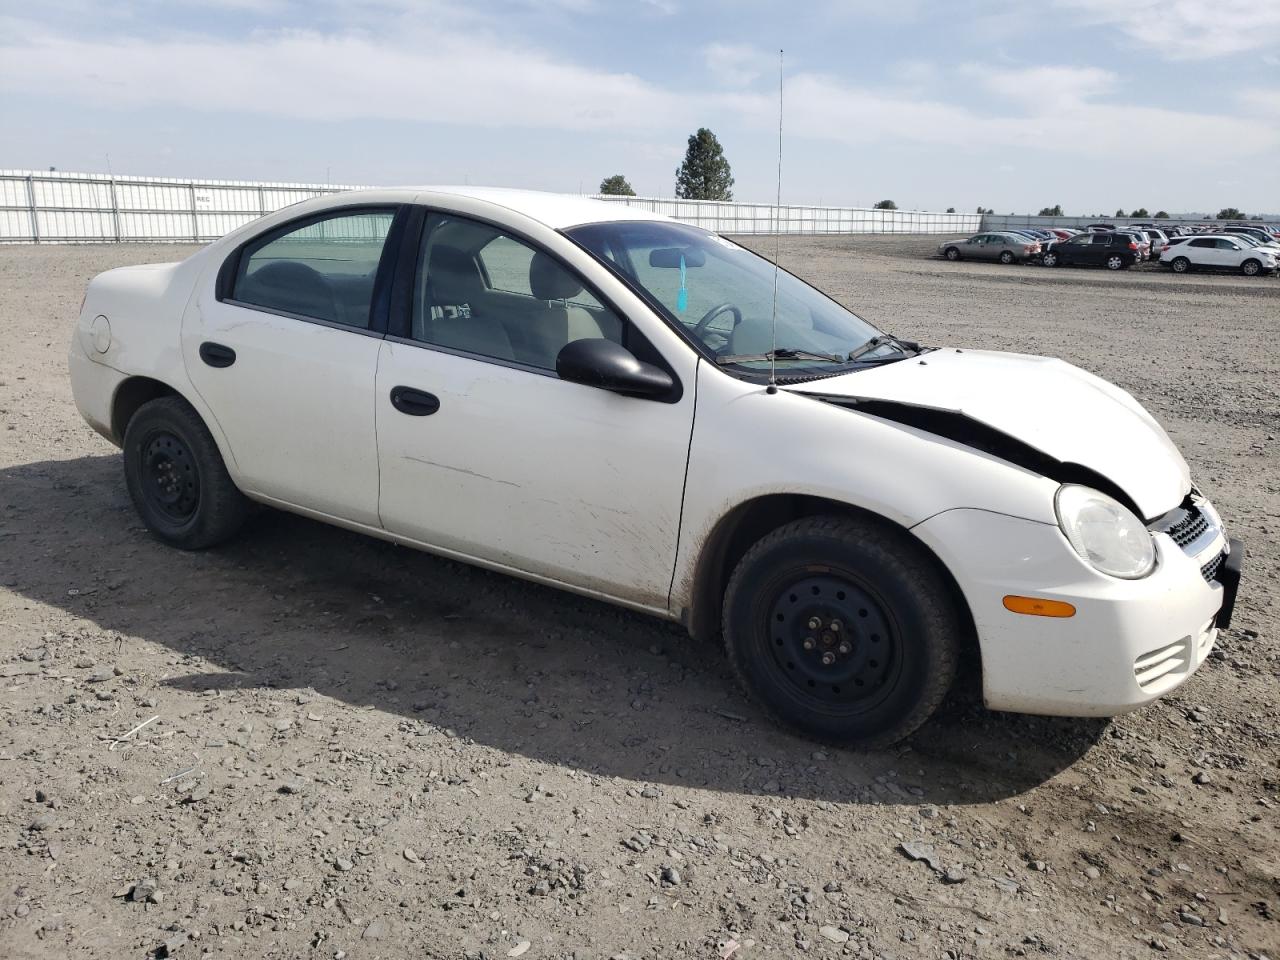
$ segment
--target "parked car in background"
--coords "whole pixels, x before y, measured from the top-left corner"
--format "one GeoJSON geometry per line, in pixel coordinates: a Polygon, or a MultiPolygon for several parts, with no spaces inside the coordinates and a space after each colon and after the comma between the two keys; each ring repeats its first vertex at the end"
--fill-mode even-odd
{"type": "Polygon", "coordinates": [[[1169,236],[1159,228],[1153,227],[1145,229],[1151,243],[1150,257],[1157,260],[1168,242],[1169,236]]]}
{"type": "Polygon", "coordinates": [[[1041,254],[1041,243],[1033,238],[1009,232],[992,232],[979,234],[964,240],[948,240],[939,245],[937,249],[939,254],[952,261],[964,259],[997,261],[1007,264],[1026,261],[1041,254]]]}
{"type": "Polygon", "coordinates": [[[1124,228],[1123,232],[1135,238],[1138,245],[1138,258],[1139,262],[1148,260],[1151,256],[1152,244],[1149,234],[1144,230],[1139,230],[1132,228],[1124,228]]]}
{"type": "Polygon", "coordinates": [[[1221,229],[1220,234],[1236,234],[1251,237],[1263,243],[1275,242],[1276,237],[1264,229],[1255,227],[1228,226],[1221,229]]]}
{"type": "Polygon", "coordinates": [[[1253,246],[1241,238],[1220,235],[1192,237],[1168,247],[1160,258],[1160,263],[1178,273],[1184,273],[1194,269],[1222,270],[1239,271],[1248,277],[1275,271],[1277,264],[1276,252],[1263,246],[1253,246]]]}
{"type": "Polygon", "coordinates": [[[1098,231],[1080,235],[1053,245],[1045,251],[1041,259],[1042,264],[1049,267],[1062,265],[1101,266],[1114,270],[1130,267],[1139,260],[1139,247],[1138,238],[1131,234],[1112,231],[1098,231]]]}

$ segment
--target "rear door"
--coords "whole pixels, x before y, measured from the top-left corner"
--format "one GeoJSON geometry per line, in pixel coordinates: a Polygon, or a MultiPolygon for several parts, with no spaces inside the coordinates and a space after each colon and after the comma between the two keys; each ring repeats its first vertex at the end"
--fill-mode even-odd
{"type": "Polygon", "coordinates": [[[1102,265],[1114,250],[1115,236],[1110,233],[1099,232],[1093,235],[1089,244],[1083,252],[1082,262],[1092,265],[1102,265]]]}
{"type": "Polygon", "coordinates": [[[1186,244],[1185,254],[1190,261],[1197,266],[1216,267],[1220,265],[1220,255],[1217,248],[1217,239],[1212,237],[1200,237],[1189,240],[1186,244]]]}
{"type": "Polygon", "coordinates": [[[378,468],[374,418],[374,380],[382,334],[375,322],[375,293],[389,281],[383,255],[399,211],[395,205],[331,210],[280,226],[246,243],[226,259],[215,284],[204,284],[183,318],[182,351],[188,375],[227,439],[239,484],[251,494],[362,524],[377,525],[378,468]]]}

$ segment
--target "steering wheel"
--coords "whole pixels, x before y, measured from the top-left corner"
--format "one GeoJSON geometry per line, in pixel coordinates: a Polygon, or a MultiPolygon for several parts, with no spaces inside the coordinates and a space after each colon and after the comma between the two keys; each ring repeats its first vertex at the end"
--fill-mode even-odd
{"type": "Polygon", "coordinates": [[[693,335],[702,340],[711,322],[722,313],[729,312],[733,314],[735,327],[742,322],[742,314],[740,309],[732,303],[726,301],[711,308],[698,322],[693,329],[693,335]]]}

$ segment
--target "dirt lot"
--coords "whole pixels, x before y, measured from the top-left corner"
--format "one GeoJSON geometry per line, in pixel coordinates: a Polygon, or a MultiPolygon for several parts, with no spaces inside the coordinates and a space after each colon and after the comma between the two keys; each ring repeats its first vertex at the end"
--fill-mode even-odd
{"type": "Polygon", "coordinates": [[[1280,590],[1280,281],[949,263],[927,259],[936,241],[914,238],[788,239],[783,262],[893,332],[925,341],[1058,355],[1124,385],[1163,421],[1250,555],[1237,620],[1199,674],[1166,701],[1111,723],[991,715],[960,695],[905,748],[868,755],[822,750],[770,728],[733,687],[717,651],[695,647],[675,629],[622,611],[280,514],[265,513],[243,539],[214,553],[179,554],[148,539],[126,499],[118,454],[80,421],[70,398],[63,354],[86,280],[112,265],[183,257],[189,247],[0,247],[0,877],[0,953],[8,957],[517,957],[539,958],[892,957],[1280,957],[1280,590]],[[902,843],[931,845],[938,869],[903,855],[902,843]]]}

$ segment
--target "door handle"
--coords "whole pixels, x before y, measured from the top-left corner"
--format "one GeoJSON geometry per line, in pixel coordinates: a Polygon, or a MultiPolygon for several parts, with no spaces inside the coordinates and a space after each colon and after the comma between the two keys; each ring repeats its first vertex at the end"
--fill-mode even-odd
{"type": "Polygon", "coordinates": [[[199,355],[203,362],[212,367],[223,368],[231,366],[236,360],[236,353],[232,348],[211,341],[207,341],[200,344],[199,349],[199,355]]]}
{"type": "Polygon", "coordinates": [[[412,416],[428,416],[438,411],[440,407],[440,401],[435,395],[405,386],[395,386],[390,393],[391,404],[400,412],[412,416]]]}

